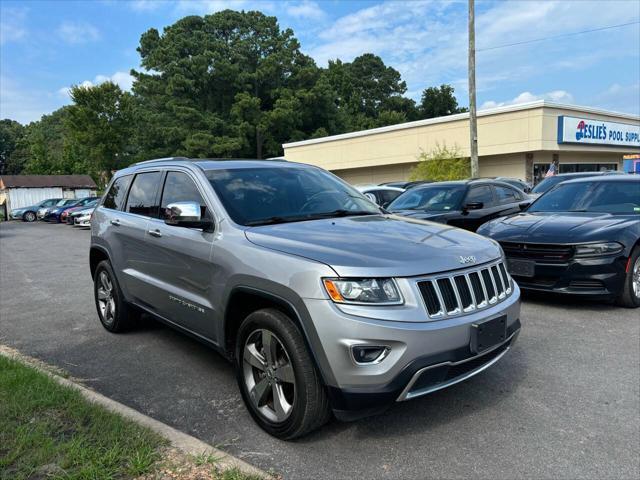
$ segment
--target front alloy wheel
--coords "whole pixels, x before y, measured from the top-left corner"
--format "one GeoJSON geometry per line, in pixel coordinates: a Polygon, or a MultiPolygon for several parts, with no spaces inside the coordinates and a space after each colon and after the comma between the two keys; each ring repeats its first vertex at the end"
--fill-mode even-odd
{"type": "Polygon", "coordinates": [[[630,257],[628,260],[622,292],[618,298],[618,304],[628,308],[636,308],[640,307],[640,246],[636,246],[631,253],[630,257]]]}
{"type": "Polygon", "coordinates": [[[640,299],[640,255],[636,259],[634,264],[632,268],[632,286],[634,294],[637,299],[640,299]]]}
{"type": "Polygon", "coordinates": [[[291,439],[302,436],[327,422],[330,417],[331,412],[324,386],[299,328],[290,317],[277,309],[265,308],[249,314],[240,325],[236,339],[236,375],[243,399],[249,411],[258,424],[268,433],[282,439],[291,439]]]}
{"type": "Polygon", "coordinates": [[[34,222],[36,219],[36,214],[33,212],[27,212],[24,216],[24,220],[27,222],[34,222]]]}
{"type": "Polygon", "coordinates": [[[243,370],[245,385],[254,406],[265,418],[273,422],[280,423],[286,420],[291,414],[295,400],[296,390],[294,373],[289,356],[283,344],[273,332],[265,329],[258,329],[250,334],[245,343],[243,357],[243,370]]]}

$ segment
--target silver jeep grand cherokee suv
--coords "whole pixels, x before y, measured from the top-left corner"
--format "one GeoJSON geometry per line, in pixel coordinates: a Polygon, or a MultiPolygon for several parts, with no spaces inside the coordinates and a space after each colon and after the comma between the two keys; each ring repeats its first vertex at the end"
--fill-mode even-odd
{"type": "Polygon", "coordinates": [[[172,158],[143,162],[118,172],[93,215],[90,265],[99,320],[111,332],[125,331],[142,311],[218,349],[235,363],[240,392],[253,418],[266,432],[284,439],[293,439],[323,425],[333,414],[341,420],[353,419],[379,412],[392,403],[412,399],[459,382],[488,368],[506,354],[520,332],[519,288],[505,270],[503,253],[496,242],[450,226],[389,215],[336,176],[314,166],[280,161],[219,161],[172,158]]]}

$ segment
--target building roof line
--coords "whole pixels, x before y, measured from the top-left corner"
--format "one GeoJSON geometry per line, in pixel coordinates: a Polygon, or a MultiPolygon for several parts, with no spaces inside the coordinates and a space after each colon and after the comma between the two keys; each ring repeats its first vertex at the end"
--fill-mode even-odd
{"type": "MultiPolygon", "coordinates": [[[[287,148],[303,146],[360,137],[377,134],[425,126],[456,121],[469,118],[469,112],[451,115],[402,123],[381,127],[335,135],[330,136],[287,143],[283,144],[283,148],[287,148]]],[[[536,100],[536,101],[513,105],[502,106],[478,111],[478,117],[482,117],[543,107],[568,110],[584,113],[610,116],[633,121],[640,122],[640,116],[621,112],[609,111],[603,109],[551,102],[544,100],[536,100]]]]}

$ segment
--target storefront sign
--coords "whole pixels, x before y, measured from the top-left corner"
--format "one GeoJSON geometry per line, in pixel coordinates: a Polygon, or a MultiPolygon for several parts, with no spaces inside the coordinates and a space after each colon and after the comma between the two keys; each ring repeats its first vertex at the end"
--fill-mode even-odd
{"type": "Polygon", "coordinates": [[[614,146],[625,146],[640,147],[640,125],[595,120],[583,118],[564,116],[558,116],[558,143],[596,144],[614,146]]]}

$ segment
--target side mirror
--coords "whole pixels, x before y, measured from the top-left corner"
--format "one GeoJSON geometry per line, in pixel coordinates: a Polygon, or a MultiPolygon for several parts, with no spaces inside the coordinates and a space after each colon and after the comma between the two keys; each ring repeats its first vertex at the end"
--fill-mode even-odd
{"type": "Polygon", "coordinates": [[[168,205],[165,209],[164,215],[165,219],[165,224],[173,226],[192,228],[208,229],[213,226],[213,221],[206,219],[202,219],[201,212],[201,208],[199,204],[194,202],[176,202],[168,205]]]}
{"type": "Polygon", "coordinates": [[[469,202],[471,203],[467,203],[464,207],[465,210],[473,210],[482,209],[484,206],[483,202],[469,202]]]}
{"type": "Polygon", "coordinates": [[[523,202],[519,204],[519,207],[521,211],[523,211],[527,209],[531,203],[530,201],[526,201],[528,202],[523,202]]]}

